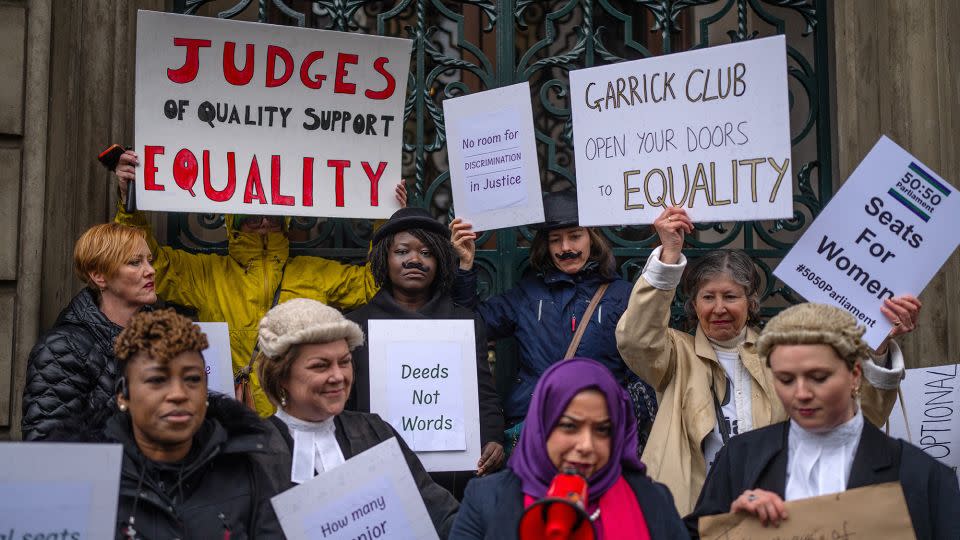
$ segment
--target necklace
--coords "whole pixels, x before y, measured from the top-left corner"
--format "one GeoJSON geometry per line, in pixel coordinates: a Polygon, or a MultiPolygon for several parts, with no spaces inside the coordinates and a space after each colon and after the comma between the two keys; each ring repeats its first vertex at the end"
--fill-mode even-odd
{"type": "Polygon", "coordinates": [[[588,517],[591,522],[595,522],[599,517],[601,511],[599,507],[588,517]]]}

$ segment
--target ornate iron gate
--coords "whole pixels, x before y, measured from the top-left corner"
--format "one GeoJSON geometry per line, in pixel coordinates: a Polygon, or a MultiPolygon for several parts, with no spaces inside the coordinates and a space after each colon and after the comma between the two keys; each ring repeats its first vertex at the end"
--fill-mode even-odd
{"type": "MultiPolygon", "coordinates": [[[[441,101],[445,98],[526,81],[530,81],[544,192],[575,185],[568,91],[568,70],[778,34],[787,35],[794,172],[795,214],[792,220],[703,224],[689,240],[689,256],[720,247],[739,247],[751,254],[766,274],[763,312],[768,315],[798,299],[770,273],[792,242],[826,202],[832,192],[826,0],[383,0],[241,0],[219,13],[211,11],[210,0],[174,0],[174,11],[251,19],[267,22],[408,38],[414,40],[404,119],[404,169],[412,204],[427,207],[443,221],[453,215],[446,160],[445,135],[441,101]]],[[[364,258],[371,228],[369,221],[295,219],[293,252],[359,261],[364,258]]],[[[481,271],[482,296],[510,289],[528,267],[529,228],[485,232],[476,259],[481,271]]],[[[180,216],[169,219],[168,237],[173,245],[197,251],[223,251],[226,243],[216,233],[223,221],[219,216],[180,216]]],[[[624,278],[634,280],[657,239],[648,227],[606,227],[624,278]]],[[[512,369],[508,345],[501,352],[498,380],[503,383],[512,369]]]]}

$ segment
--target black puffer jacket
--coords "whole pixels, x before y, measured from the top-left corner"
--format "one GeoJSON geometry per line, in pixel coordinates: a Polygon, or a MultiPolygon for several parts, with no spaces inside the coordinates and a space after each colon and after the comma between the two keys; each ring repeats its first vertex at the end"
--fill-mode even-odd
{"type": "Polygon", "coordinates": [[[107,442],[120,442],[124,448],[119,493],[117,539],[127,539],[125,532],[132,516],[137,538],[147,540],[226,538],[227,530],[231,540],[284,538],[269,499],[290,486],[290,456],[283,438],[274,426],[231,398],[213,393],[209,397],[206,419],[194,438],[190,454],[180,463],[156,463],[144,457],[135,443],[128,413],[115,413],[107,422],[104,434],[107,442]]]}
{"type": "Polygon", "coordinates": [[[114,342],[122,328],[106,318],[98,306],[93,292],[85,287],[60,314],[53,328],[42,337],[30,353],[23,399],[22,431],[24,440],[45,440],[51,432],[60,430],[64,424],[76,424],[81,418],[104,417],[100,412],[105,408],[114,407],[116,365],[113,349],[114,342]]]}

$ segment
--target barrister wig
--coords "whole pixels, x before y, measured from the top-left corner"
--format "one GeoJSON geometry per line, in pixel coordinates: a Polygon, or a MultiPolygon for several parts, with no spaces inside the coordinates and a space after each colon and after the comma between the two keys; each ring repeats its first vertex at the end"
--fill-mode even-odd
{"type": "Polygon", "coordinates": [[[152,311],[145,311],[135,314],[128,325],[118,336],[114,345],[115,355],[120,367],[120,373],[124,372],[127,363],[140,353],[146,354],[149,358],[165,363],[183,352],[201,352],[208,347],[207,336],[190,319],[178,314],[172,308],[152,311]]]}
{"type": "Polygon", "coordinates": [[[370,269],[377,286],[390,289],[388,258],[395,236],[401,232],[407,232],[422,242],[433,255],[436,261],[436,269],[434,281],[431,287],[432,291],[448,292],[452,289],[458,260],[448,236],[439,234],[430,230],[419,228],[413,228],[402,230],[398,230],[381,238],[373,247],[369,255],[370,269]]]}
{"type": "Polygon", "coordinates": [[[827,345],[833,348],[849,369],[853,369],[857,361],[867,358],[870,350],[862,338],[866,328],[858,326],[855,318],[848,312],[835,306],[813,303],[803,303],[786,309],[768,322],[757,342],[757,350],[760,357],[764,359],[769,367],[769,357],[777,345],[827,345]]]}

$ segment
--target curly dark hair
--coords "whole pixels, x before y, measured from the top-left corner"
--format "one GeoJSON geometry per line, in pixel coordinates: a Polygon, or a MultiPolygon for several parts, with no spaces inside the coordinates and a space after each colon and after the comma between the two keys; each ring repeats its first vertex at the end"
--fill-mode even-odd
{"type": "Polygon", "coordinates": [[[172,308],[152,311],[145,311],[134,315],[129,324],[118,336],[114,345],[115,354],[120,368],[120,374],[124,372],[129,361],[139,353],[144,352],[150,357],[164,363],[184,352],[192,351],[201,352],[208,347],[207,337],[190,319],[178,314],[172,308]]]}
{"type": "Polygon", "coordinates": [[[393,288],[389,278],[389,268],[388,263],[389,253],[395,237],[400,232],[406,232],[412,235],[420,241],[433,253],[437,263],[435,278],[431,286],[431,291],[449,292],[452,288],[457,264],[457,258],[449,238],[423,229],[413,228],[386,236],[378,243],[374,245],[369,255],[370,269],[377,286],[389,289],[393,288]]]}

